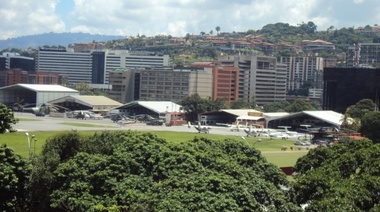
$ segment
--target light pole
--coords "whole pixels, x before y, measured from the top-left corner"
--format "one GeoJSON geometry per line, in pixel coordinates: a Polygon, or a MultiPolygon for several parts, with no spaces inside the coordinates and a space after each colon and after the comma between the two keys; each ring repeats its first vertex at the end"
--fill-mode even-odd
{"type": "Polygon", "coordinates": [[[256,143],[261,142],[261,139],[258,139],[258,140],[254,142],[252,146],[254,146],[256,143]]]}
{"type": "Polygon", "coordinates": [[[34,152],[33,153],[35,157],[36,144],[37,140],[37,139],[34,134],[33,136],[32,134],[32,139],[34,142],[34,152]]]}
{"type": "Polygon", "coordinates": [[[30,156],[30,149],[31,145],[30,142],[29,133],[27,132],[24,134],[27,136],[28,148],[29,158],[30,156]]]}
{"type": "MultiPolygon", "coordinates": [[[[249,144],[244,136],[241,136],[242,139],[246,142],[248,146],[251,146],[251,145],[249,145],[249,144]]],[[[262,139],[259,139],[252,144],[252,147],[257,143],[262,141],[260,140],[262,139]]]]}

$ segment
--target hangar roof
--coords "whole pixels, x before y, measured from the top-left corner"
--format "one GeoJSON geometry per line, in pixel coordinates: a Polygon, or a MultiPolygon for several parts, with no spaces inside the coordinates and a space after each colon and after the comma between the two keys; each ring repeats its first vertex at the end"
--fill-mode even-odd
{"type": "Polygon", "coordinates": [[[174,112],[179,112],[183,109],[181,109],[182,106],[170,101],[132,101],[134,102],[130,102],[122,106],[115,108],[116,109],[123,109],[132,108],[137,106],[141,106],[153,111],[157,113],[174,112]]]}
{"type": "Polygon", "coordinates": [[[343,114],[328,110],[324,111],[323,110],[321,111],[305,111],[289,114],[289,115],[278,118],[276,119],[281,119],[292,118],[298,116],[304,115],[308,115],[317,119],[319,119],[328,123],[332,124],[332,125],[340,127],[343,121],[344,114],[343,116],[343,114]]]}
{"type": "Polygon", "coordinates": [[[5,89],[13,87],[20,87],[35,91],[37,92],[42,91],[62,92],[78,92],[78,91],[64,86],[58,85],[37,84],[36,84],[14,84],[16,85],[12,85],[6,86],[0,89],[5,89]]]}
{"type": "Polygon", "coordinates": [[[225,112],[236,116],[247,116],[249,112],[258,113],[262,113],[262,112],[257,110],[251,109],[223,109],[219,111],[225,112]]]}
{"type": "Polygon", "coordinates": [[[122,103],[116,101],[104,96],[96,96],[76,95],[70,95],[48,102],[51,103],[59,103],[67,100],[68,98],[75,99],[76,102],[87,106],[90,107],[92,107],[100,105],[114,106],[116,107],[122,105],[122,103]]]}

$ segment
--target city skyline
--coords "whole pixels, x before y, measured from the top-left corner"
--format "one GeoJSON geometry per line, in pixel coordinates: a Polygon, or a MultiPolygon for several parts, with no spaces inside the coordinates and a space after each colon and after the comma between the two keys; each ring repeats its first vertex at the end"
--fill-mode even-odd
{"type": "Polygon", "coordinates": [[[268,24],[281,22],[295,25],[310,21],[314,22],[318,26],[317,30],[325,30],[332,25],[336,28],[351,27],[380,24],[380,6],[376,0],[350,0],[346,1],[336,0],[329,1],[325,0],[312,0],[308,1],[288,0],[241,0],[232,2],[224,0],[200,0],[196,1],[186,0],[177,0],[153,1],[141,0],[126,1],[110,0],[106,1],[94,0],[31,0],[27,1],[15,0],[10,1],[0,0],[2,7],[0,11],[0,17],[2,21],[0,28],[0,39],[5,39],[28,35],[32,35],[50,32],[81,32],[95,34],[131,36],[141,35],[152,36],[159,34],[163,34],[175,36],[184,36],[188,33],[195,34],[202,32],[208,33],[212,30],[216,35],[216,27],[220,26],[221,32],[246,31],[250,29],[257,30],[268,24]]]}

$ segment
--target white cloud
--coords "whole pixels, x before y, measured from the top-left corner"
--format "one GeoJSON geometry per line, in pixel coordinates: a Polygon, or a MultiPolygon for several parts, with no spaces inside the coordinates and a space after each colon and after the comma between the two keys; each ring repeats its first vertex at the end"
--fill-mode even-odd
{"type": "Polygon", "coordinates": [[[58,32],[68,31],[73,32],[87,32],[91,33],[133,36],[137,34],[151,36],[161,33],[184,37],[186,33],[198,34],[202,31],[207,33],[213,30],[215,33],[215,27],[220,26],[221,32],[244,31],[251,29],[257,30],[268,24],[280,22],[296,25],[305,22],[312,21],[318,26],[318,30],[324,30],[332,25],[337,28],[380,23],[378,0],[358,0],[346,1],[342,7],[342,2],[325,0],[310,0],[306,1],[292,0],[237,0],[233,1],[227,0],[130,0],[126,1],[114,0],[14,0],[10,1],[0,0],[1,5],[0,12],[1,23],[0,28],[0,39],[30,34],[34,34],[53,31],[58,32]],[[67,17],[67,15],[58,14],[57,6],[61,6],[69,1],[73,1],[73,9],[68,11],[70,22],[66,22],[59,17],[67,17]]]}
{"type": "Polygon", "coordinates": [[[365,0],[354,0],[354,3],[357,4],[361,4],[365,2],[365,0]]]}
{"type": "Polygon", "coordinates": [[[56,6],[58,2],[55,0],[11,0],[13,1],[0,0],[1,7],[0,12],[0,18],[1,22],[0,27],[0,39],[5,39],[18,36],[25,35],[36,34],[53,31],[56,32],[61,32],[65,31],[65,24],[54,11],[56,6]]]}

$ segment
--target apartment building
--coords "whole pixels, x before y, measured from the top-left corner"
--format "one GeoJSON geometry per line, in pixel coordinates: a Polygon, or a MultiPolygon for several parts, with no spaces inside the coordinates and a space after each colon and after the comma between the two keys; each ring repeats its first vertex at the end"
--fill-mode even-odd
{"type": "Polygon", "coordinates": [[[188,68],[174,69],[170,68],[152,69],[146,69],[117,69],[110,72],[110,84],[112,85],[112,89],[110,92],[110,97],[121,102],[125,103],[136,100],[172,101],[177,102],[192,94],[197,93],[203,98],[212,96],[212,69],[208,68],[204,69],[200,68],[188,68]]]}
{"type": "Polygon", "coordinates": [[[88,84],[92,83],[92,58],[91,53],[87,53],[75,52],[71,49],[67,49],[60,47],[62,48],[39,48],[36,54],[36,71],[41,72],[58,72],[62,77],[67,77],[69,84],[82,83],[80,82],[88,83],[88,84]]]}
{"type": "Polygon", "coordinates": [[[275,57],[264,56],[255,54],[250,55],[219,56],[218,63],[222,66],[239,67],[239,72],[238,99],[243,99],[249,102],[255,101],[259,106],[275,102],[285,100],[286,94],[286,65],[278,63],[275,57]]]}
{"type": "Polygon", "coordinates": [[[287,78],[286,87],[287,91],[300,89],[302,85],[306,82],[310,82],[312,84],[312,88],[319,89],[323,89],[323,77],[324,59],[320,57],[281,57],[279,62],[287,65],[287,73],[286,80],[287,78]]]}

